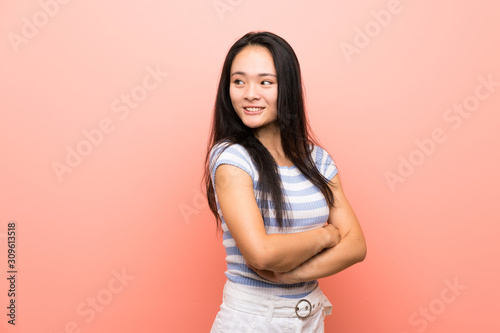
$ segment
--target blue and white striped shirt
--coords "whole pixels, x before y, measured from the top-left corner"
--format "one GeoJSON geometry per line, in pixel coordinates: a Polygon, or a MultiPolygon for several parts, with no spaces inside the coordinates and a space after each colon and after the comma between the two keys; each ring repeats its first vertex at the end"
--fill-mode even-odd
{"type": "MultiPolygon", "coordinates": [[[[215,173],[218,166],[225,164],[236,166],[248,173],[252,178],[256,200],[264,219],[265,228],[268,234],[277,233],[292,233],[305,231],[323,226],[329,217],[329,209],[326,199],[319,189],[306,178],[297,167],[278,166],[284,198],[288,204],[289,210],[288,214],[292,226],[280,229],[276,222],[274,210],[263,211],[260,194],[257,188],[259,177],[257,169],[245,148],[239,144],[219,143],[212,148],[210,156],[210,167],[213,185],[215,190],[215,173]],[[222,148],[229,146],[221,153],[222,148]]],[[[240,285],[243,289],[289,298],[301,298],[313,291],[318,284],[317,280],[294,284],[278,284],[270,282],[262,278],[246,266],[246,262],[227,227],[215,192],[218,213],[220,217],[223,231],[223,243],[226,253],[227,270],[225,274],[229,280],[240,285]]],[[[337,174],[337,169],[332,159],[326,151],[315,145],[311,153],[317,168],[324,177],[330,180],[337,174]]],[[[274,207],[271,203],[268,207],[274,207]]]]}

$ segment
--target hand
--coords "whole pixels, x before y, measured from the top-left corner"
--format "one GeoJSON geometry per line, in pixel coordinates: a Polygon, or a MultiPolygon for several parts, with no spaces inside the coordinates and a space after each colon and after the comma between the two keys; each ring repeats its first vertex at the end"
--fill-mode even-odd
{"type": "Polygon", "coordinates": [[[330,246],[326,246],[326,248],[330,248],[335,246],[339,243],[341,238],[340,235],[339,230],[331,224],[329,223],[327,223],[323,228],[329,232],[330,240],[328,244],[330,246]]]}
{"type": "Polygon", "coordinates": [[[293,270],[289,272],[276,272],[268,270],[260,270],[254,267],[247,264],[248,267],[250,268],[256,273],[263,278],[271,282],[282,284],[292,284],[298,282],[293,279],[293,270]]]}

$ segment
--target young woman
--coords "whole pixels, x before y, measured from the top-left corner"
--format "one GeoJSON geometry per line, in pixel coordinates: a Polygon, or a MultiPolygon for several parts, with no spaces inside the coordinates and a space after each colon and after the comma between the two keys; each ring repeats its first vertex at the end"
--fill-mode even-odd
{"type": "Polygon", "coordinates": [[[324,332],[324,316],[331,313],[331,305],[318,286],[317,279],[335,274],[365,258],[366,248],[363,232],[343,192],[336,166],[329,154],[312,139],[305,115],[300,67],[294,51],[283,38],[268,32],[251,32],[242,37],[230,48],[223,66],[217,93],[211,134],[206,159],[205,178],[209,205],[223,233],[223,244],[226,250],[227,271],[222,304],[210,332],[324,332]]]}

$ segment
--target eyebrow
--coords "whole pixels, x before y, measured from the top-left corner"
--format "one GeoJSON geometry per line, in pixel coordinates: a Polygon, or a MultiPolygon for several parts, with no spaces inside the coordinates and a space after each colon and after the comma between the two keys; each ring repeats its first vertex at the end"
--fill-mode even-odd
{"type": "MultiPolygon", "coordinates": [[[[258,76],[272,76],[277,77],[277,75],[270,73],[259,73],[258,76]]],[[[244,72],[238,71],[233,73],[232,72],[231,77],[234,75],[244,75],[245,77],[246,73],[244,72]]]]}

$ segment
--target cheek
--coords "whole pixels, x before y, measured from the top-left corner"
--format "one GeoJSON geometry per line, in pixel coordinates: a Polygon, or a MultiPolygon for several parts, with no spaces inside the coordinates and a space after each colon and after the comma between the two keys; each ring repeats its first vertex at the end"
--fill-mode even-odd
{"type": "Polygon", "coordinates": [[[236,89],[232,88],[230,88],[229,91],[230,98],[232,103],[234,104],[236,102],[240,99],[239,93],[236,89]]]}
{"type": "Polygon", "coordinates": [[[269,94],[268,99],[269,103],[275,105],[273,106],[277,106],[277,92],[273,92],[269,94]]]}
{"type": "Polygon", "coordinates": [[[274,88],[275,89],[270,89],[268,92],[268,98],[274,102],[276,102],[278,97],[278,90],[276,85],[274,88]]]}

